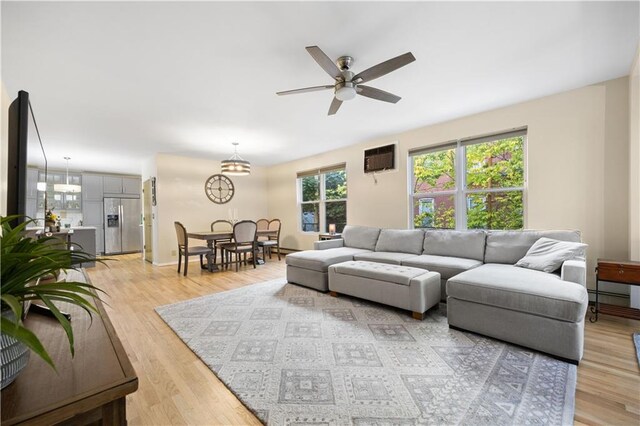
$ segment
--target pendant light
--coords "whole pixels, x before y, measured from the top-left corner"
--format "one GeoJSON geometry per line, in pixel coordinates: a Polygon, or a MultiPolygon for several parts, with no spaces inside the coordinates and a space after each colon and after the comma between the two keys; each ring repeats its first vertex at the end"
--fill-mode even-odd
{"type": "Polygon", "coordinates": [[[227,160],[223,160],[221,163],[221,174],[241,176],[244,175],[249,175],[251,171],[251,166],[249,162],[241,158],[237,153],[237,147],[240,143],[234,142],[231,144],[235,146],[234,154],[227,160]]]}
{"type": "Polygon", "coordinates": [[[66,161],[66,184],[54,184],[54,191],[58,192],[69,193],[81,193],[81,185],[69,184],[69,169],[68,165],[69,163],[70,157],[63,157],[66,161]]]}

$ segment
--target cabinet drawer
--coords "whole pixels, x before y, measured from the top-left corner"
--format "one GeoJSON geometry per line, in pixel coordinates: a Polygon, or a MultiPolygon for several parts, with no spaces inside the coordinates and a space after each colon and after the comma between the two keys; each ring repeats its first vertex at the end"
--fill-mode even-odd
{"type": "Polygon", "coordinates": [[[599,265],[597,276],[599,280],[616,282],[640,285],[640,268],[627,265],[605,264],[607,265],[599,265]]]}

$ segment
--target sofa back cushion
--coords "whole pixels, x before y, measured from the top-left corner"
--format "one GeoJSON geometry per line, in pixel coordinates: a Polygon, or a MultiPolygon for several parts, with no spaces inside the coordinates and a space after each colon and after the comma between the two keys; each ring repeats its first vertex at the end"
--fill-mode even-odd
{"type": "Polygon", "coordinates": [[[530,230],[522,231],[488,231],[487,234],[484,263],[514,264],[524,257],[533,244],[539,239],[544,237],[562,241],[577,242],[581,242],[581,236],[579,231],[563,230],[540,231],[530,230]]]}
{"type": "Polygon", "coordinates": [[[346,225],[342,233],[342,237],[344,242],[344,246],[348,247],[372,250],[375,250],[376,245],[380,232],[380,228],[346,225]]]}
{"type": "Polygon", "coordinates": [[[375,249],[376,252],[390,252],[407,253],[419,255],[421,254],[424,237],[424,231],[419,229],[415,230],[381,229],[375,249]]]}
{"type": "Polygon", "coordinates": [[[425,235],[423,253],[429,255],[448,256],[452,257],[465,258],[483,261],[485,248],[485,240],[486,236],[485,231],[479,230],[462,231],[442,230],[426,230],[425,235]]]}

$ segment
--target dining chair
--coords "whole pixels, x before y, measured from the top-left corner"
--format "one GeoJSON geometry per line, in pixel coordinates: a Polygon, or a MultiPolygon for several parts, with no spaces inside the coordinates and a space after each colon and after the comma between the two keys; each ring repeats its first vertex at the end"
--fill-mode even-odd
{"type": "Polygon", "coordinates": [[[256,222],[249,220],[243,220],[235,224],[233,228],[233,241],[221,245],[223,256],[225,259],[225,267],[228,267],[230,262],[230,256],[235,253],[236,257],[236,273],[239,269],[240,258],[243,253],[244,255],[244,262],[246,265],[247,253],[252,253],[252,259],[253,267],[256,268],[256,259],[257,243],[256,239],[257,233],[257,226],[256,222]]]}
{"type": "MultiPolygon", "coordinates": [[[[263,218],[262,219],[258,219],[256,222],[257,226],[257,231],[267,231],[268,229],[269,219],[263,218]]],[[[267,240],[268,238],[265,236],[257,235],[257,240],[258,242],[267,240]]],[[[263,254],[263,261],[264,259],[264,252],[263,254]]]]}
{"type": "Polygon", "coordinates": [[[264,231],[268,230],[269,222],[269,221],[270,220],[262,218],[264,219],[258,219],[256,222],[257,227],[257,231],[264,231]]]}
{"type": "Polygon", "coordinates": [[[265,252],[267,252],[271,260],[272,249],[274,246],[277,250],[278,260],[281,260],[279,242],[281,225],[281,221],[278,219],[274,219],[269,221],[268,228],[269,231],[274,231],[275,235],[269,235],[267,240],[262,241],[258,241],[258,246],[262,247],[263,253],[263,259],[267,260],[266,259],[265,252]]]}
{"type": "Polygon", "coordinates": [[[185,260],[184,265],[184,276],[187,275],[189,260],[188,261],[189,256],[200,255],[200,266],[203,267],[203,256],[207,256],[207,262],[208,270],[212,272],[211,258],[213,254],[213,250],[211,248],[204,246],[199,246],[189,247],[188,240],[189,242],[186,229],[180,222],[176,221],[174,222],[178,243],[178,254],[179,258],[178,267],[178,274],[180,271],[183,256],[185,260]]]}
{"type": "MultiPolygon", "coordinates": [[[[216,220],[211,223],[210,228],[213,233],[217,231],[222,232],[233,232],[233,223],[228,220],[216,220]]],[[[213,260],[215,265],[217,257],[217,249],[220,249],[221,253],[221,263],[225,262],[222,256],[222,251],[221,244],[232,242],[232,238],[222,238],[215,240],[215,244],[213,246],[213,260]]]]}

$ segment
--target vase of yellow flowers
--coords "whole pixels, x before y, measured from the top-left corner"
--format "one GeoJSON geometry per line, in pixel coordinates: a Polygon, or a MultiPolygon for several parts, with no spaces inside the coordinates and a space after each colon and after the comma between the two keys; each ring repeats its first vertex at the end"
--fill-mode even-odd
{"type": "Polygon", "coordinates": [[[45,212],[45,227],[49,227],[50,230],[54,230],[56,226],[56,222],[58,219],[58,215],[52,212],[53,208],[45,212]]]}

